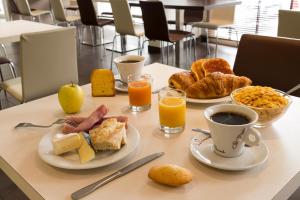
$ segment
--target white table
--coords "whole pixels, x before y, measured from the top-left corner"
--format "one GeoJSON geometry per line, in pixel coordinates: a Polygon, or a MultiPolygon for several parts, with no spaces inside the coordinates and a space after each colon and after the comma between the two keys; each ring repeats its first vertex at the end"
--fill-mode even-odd
{"type": "Polygon", "coordinates": [[[18,20],[14,21],[9,21],[1,23],[0,24],[0,44],[10,43],[14,42],[18,42],[20,41],[20,37],[22,34],[39,32],[53,30],[61,29],[62,27],[47,24],[29,21],[23,20],[18,20]]]}
{"type": "MultiPolygon", "coordinates": [[[[293,98],[294,102],[284,116],[269,128],[260,129],[263,139],[270,152],[268,160],[265,164],[247,171],[235,172],[222,171],[211,168],[199,163],[189,152],[189,145],[192,137],[197,134],[190,130],[194,127],[208,128],[201,112],[209,105],[197,104],[188,104],[186,130],[176,138],[166,139],[158,135],[158,112],[157,95],[153,95],[152,106],[150,110],[136,114],[123,112],[128,104],[128,94],[119,94],[114,97],[92,98],[90,85],[83,86],[85,93],[85,103],[79,115],[86,116],[98,106],[104,104],[108,106],[111,114],[128,116],[130,123],[140,131],[141,139],[139,146],[135,154],[122,161],[111,166],[97,169],[77,171],[59,169],[48,165],[41,160],[37,153],[37,147],[42,136],[52,129],[39,129],[33,128],[14,130],[13,128],[17,123],[26,121],[41,124],[47,124],[57,119],[65,116],[60,107],[56,95],[51,96],[10,108],[0,112],[1,123],[0,128],[0,168],[32,199],[70,199],[71,193],[123,167],[129,163],[152,153],[164,151],[164,156],[102,187],[84,199],[137,200],[169,199],[176,200],[193,200],[198,199],[213,200],[217,199],[228,200],[265,200],[274,199],[278,200],[287,199],[296,189],[300,184],[300,155],[299,135],[300,98],[293,98]],[[151,166],[164,163],[173,163],[190,169],[193,174],[193,181],[182,187],[172,188],[159,185],[148,179],[147,172],[151,166]]],[[[167,85],[167,80],[172,73],[180,71],[179,69],[159,64],[148,65],[144,70],[154,76],[154,87],[158,88],[167,85]]]]}

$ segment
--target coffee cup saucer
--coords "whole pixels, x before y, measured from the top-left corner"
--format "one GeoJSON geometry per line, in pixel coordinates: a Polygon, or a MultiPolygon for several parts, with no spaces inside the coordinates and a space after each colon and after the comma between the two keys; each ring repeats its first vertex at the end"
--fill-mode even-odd
{"type": "MultiPolygon", "coordinates": [[[[127,85],[122,83],[123,82],[115,81],[115,89],[120,92],[128,92],[128,86],[127,85]]],[[[116,80],[117,79],[120,79],[120,75],[119,74],[114,76],[116,80]]]]}
{"type": "Polygon", "coordinates": [[[269,151],[266,145],[262,141],[259,146],[249,147],[245,147],[243,152],[240,156],[232,158],[226,158],[216,154],[213,149],[212,139],[207,137],[206,138],[199,134],[191,139],[190,150],[192,154],[196,159],[202,163],[215,168],[224,170],[235,171],[247,170],[262,164],[266,161],[268,157],[269,151]]]}

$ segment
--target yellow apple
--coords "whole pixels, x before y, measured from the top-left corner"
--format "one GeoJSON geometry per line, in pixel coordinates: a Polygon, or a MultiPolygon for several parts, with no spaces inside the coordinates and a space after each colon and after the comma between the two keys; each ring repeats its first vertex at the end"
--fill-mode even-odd
{"type": "Polygon", "coordinates": [[[71,84],[64,85],[59,89],[58,96],[59,102],[61,106],[65,113],[70,114],[76,113],[79,112],[83,103],[84,98],[84,94],[82,89],[81,88],[81,87],[76,84],[71,83],[71,84]]]}

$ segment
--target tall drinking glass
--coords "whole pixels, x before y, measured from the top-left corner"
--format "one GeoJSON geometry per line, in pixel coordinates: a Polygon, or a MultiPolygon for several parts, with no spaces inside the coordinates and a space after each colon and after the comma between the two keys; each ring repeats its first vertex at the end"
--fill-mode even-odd
{"type": "Polygon", "coordinates": [[[161,131],[168,134],[179,133],[183,131],[185,126],[186,112],[186,94],[184,91],[175,89],[167,88],[163,88],[159,93],[159,111],[160,127],[161,131]]]}
{"type": "Polygon", "coordinates": [[[135,75],[133,74],[128,76],[128,89],[129,101],[130,109],[135,112],[143,111],[151,108],[151,87],[152,79],[150,75],[149,74],[139,75],[135,75]]]}

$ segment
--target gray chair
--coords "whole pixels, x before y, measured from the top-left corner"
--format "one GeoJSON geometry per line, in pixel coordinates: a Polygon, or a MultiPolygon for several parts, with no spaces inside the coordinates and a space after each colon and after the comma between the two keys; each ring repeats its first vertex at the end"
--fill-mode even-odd
{"type": "Polygon", "coordinates": [[[47,14],[51,15],[51,17],[53,20],[51,12],[47,10],[31,9],[29,4],[28,1],[29,0],[14,0],[15,3],[19,13],[20,13],[20,15],[26,16],[30,17],[32,21],[35,21],[37,18],[39,22],[40,20],[40,16],[43,15],[47,14]]]}
{"type": "Polygon", "coordinates": [[[50,4],[52,9],[53,15],[54,18],[57,23],[57,24],[64,23],[68,26],[73,25],[80,20],[80,17],[78,16],[66,16],[64,6],[61,0],[50,0],[50,4]]]}
{"type": "Polygon", "coordinates": [[[20,45],[21,56],[20,61],[21,77],[11,79],[4,81],[1,85],[2,88],[17,99],[21,103],[26,102],[52,94],[57,93],[60,86],[71,82],[78,83],[77,57],[76,50],[76,32],[74,28],[62,28],[58,30],[28,34],[22,35],[20,45]]]}
{"type": "MultiPolygon", "coordinates": [[[[128,35],[134,36],[138,38],[138,49],[140,55],[141,53],[141,39],[144,35],[144,30],[143,25],[134,23],[133,20],[130,10],[130,7],[128,3],[128,0],[110,0],[110,2],[113,14],[115,27],[116,28],[116,32],[120,34],[121,37],[125,37],[123,36],[128,35]]],[[[113,46],[111,60],[111,65],[112,67],[113,58],[114,46],[117,34],[116,36],[115,34],[113,41],[113,46]]],[[[122,52],[123,54],[123,49],[122,52]]]]}
{"type": "Polygon", "coordinates": [[[225,29],[234,30],[236,34],[237,42],[237,47],[238,45],[238,41],[239,39],[237,30],[233,27],[234,22],[235,10],[235,6],[230,6],[232,7],[217,8],[210,10],[209,17],[208,21],[204,21],[193,23],[192,24],[192,28],[203,28],[206,30],[207,40],[207,50],[209,55],[211,53],[210,52],[208,44],[208,30],[212,30],[216,31],[216,36],[215,57],[217,57],[218,43],[218,29],[222,28],[225,29]]]}
{"type": "Polygon", "coordinates": [[[290,10],[279,10],[278,25],[278,36],[285,37],[300,39],[300,28],[299,24],[300,18],[300,11],[290,10]]]}

